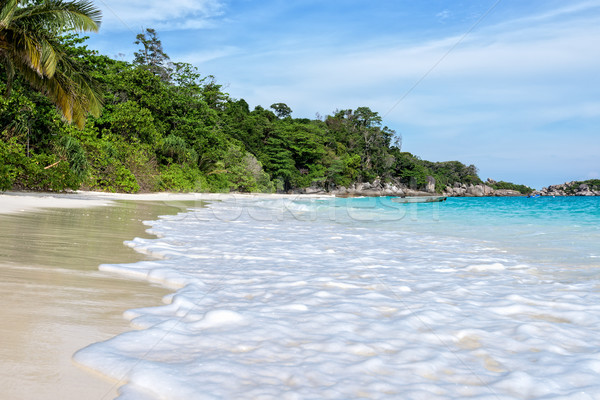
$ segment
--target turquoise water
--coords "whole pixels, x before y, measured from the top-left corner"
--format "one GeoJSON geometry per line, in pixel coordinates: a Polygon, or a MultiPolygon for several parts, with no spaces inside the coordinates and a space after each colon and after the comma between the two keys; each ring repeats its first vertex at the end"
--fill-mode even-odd
{"type": "MultiPolygon", "coordinates": [[[[321,218],[328,218],[339,223],[360,225],[448,237],[488,241],[531,262],[556,264],[562,267],[600,267],[600,197],[547,197],[533,198],[519,197],[451,198],[441,203],[401,204],[393,202],[391,197],[315,200],[299,200],[298,204],[310,204],[317,207],[321,218]]],[[[307,217],[296,213],[299,219],[307,217]]],[[[316,218],[314,213],[309,218],[316,218]]]]}
{"type": "Polygon", "coordinates": [[[138,251],[158,256],[159,260],[99,266],[101,270],[160,283],[175,291],[164,298],[165,306],[128,310],[125,315],[137,329],[83,349],[73,356],[76,362],[126,383],[120,390],[120,400],[188,399],[478,399],[600,399],[600,230],[600,198],[451,198],[442,203],[398,204],[387,198],[257,198],[241,195],[181,214],[147,222],[159,239],[136,238],[126,243],[138,251]]]}

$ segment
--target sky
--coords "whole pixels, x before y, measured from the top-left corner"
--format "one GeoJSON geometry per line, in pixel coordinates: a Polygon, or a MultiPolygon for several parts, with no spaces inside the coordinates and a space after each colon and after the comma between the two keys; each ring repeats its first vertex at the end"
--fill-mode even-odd
{"type": "Polygon", "coordinates": [[[568,181],[600,178],[600,0],[283,0],[94,0],[104,14],[100,33],[91,34],[87,46],[109,56],[131,61],[137,48],[134,37],[149,27],[156,30],[171,61],[192,63],[202,75],[213,75],[233,99],[245,99],[251,107],[283,102],[293,110],[293,117],[314,119],[342,110],[366,106],[382,115],[383,123],[402,137],[402,149],[429,161],[457,161],[478,166],[480,178],[509,181],[539,188],[568,181]]]}

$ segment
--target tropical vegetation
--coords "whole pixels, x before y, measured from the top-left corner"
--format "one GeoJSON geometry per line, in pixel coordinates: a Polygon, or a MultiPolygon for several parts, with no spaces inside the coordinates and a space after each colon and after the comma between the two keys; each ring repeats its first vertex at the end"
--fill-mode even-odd
{"type": "Polygon", "coordinates": [[[80,128],[84,126],[86,114],[99,116],[101,108],[100,94],[85,70],[69,55],[61,34],[66,31],[98,31],[101,13],[90,1],[77,1],[65,2],[61,0],[46,0],[42,2],[32,2],[20,0],[3,0],[0,4],[0,60],[5,76],[5,94],[9,96],[17,73],[33,87],[43,92],[59,109],[65,119],[69,122],[74,121],[80,128]]]}
{"type": "Polygon", "coordinates": [[[500,181],[498,182],[494,182],[489,185],[494,189],[499,190],[507,189],[505,190],[512,190],[517,191],[524,195],[532,193],[535,190],[525,185],[511,183],[511,182],[500,181]]]}
{"type": "Polygon", "coordinates": [[[162,191],[287,191],[310,187],[329,189],[377,179],[418,188],[424,187],[428,176],[435,177],[438,192],[455,183],[480,184],[476,167],[455,161],[429,162],[402,150],[399,135],[383,124],[381,116],[367,107],[337,110],[326,116],[313,119],[293,118],[293,110],[283,102],[275,102],[268,107],[256,106],[252,111],[246,101],[230,97],[211,75],[202,76],[192,64],[171,61],[163,48],[156,31],[149,29],[134,39],[139,48],[132,63],[114,59],[87,48],[84,38],[60,31],[59,25],[69,30],[97,30],[99,16],[89,2],[65,2],[58,0],[31,3],[14,0],[2,2],[0,89],[7,94],[0,99],[0,189],[64,190],[81,189],[121,192],[162,191]],[[16,44],[10,41],[18,34],[36,41],[36,46],[19,39],[16,44]],[[39,26],[33,19],[33,9],[39,10],[39,26]]]}

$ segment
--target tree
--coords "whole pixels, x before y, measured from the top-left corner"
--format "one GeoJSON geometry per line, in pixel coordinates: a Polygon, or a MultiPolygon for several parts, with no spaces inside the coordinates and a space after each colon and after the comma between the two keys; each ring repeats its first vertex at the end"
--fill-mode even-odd
{"type": "Polygon", "coordinates": [[[170,82],[173,69],[171,65],[169,56],[164,51],[160,40],[157,33],[154,29],[148,28],[145,33],[141,33],[136,36],[135,44],[144,46],[139,52],[134,52],[134,64],[143,66],[149,70],[163,81],[166,82],[170,82]]]}
{"type": "Polygon", "coordinates": [[[98,31],[101,14],[91,1],[78,1],[48,0],[34,3],[24,0],[5,0],[0,3],[0,65],[4,68],[6,75],[6,97],[10,96],[12,86],[17,73],[36,89],[44,93],[57,107],[68,122],[74,122],[80,128],[84,126],[87,113],[99,117],[102,105],[101,98],[95,83],[80,65],[68,56],[61,42],[61,34],[71,31],[98,31]]]}
{"type": "Polygon", "coordinates": [[[292,110],[291,108],[284,103],[275,103],[270,106],[270,108],[274,110],[278,118],[285,118],[291,116],[292,110]]]}
{"type": "Polygon", "coordinates": [[[396,132],[386,127],[381,127],[382,120],[378,113],[371,110],[367,107],[359,107],[354,111],[350,109],[337,111],[334,116],[327,117],[326,123],[336,141],[344,145],[349,153],[353,155],[359,155],[361,159],[361,179],[369,181],[378,177],[387,179],[394,161],[390,151],[390,143],[396,132]]]}

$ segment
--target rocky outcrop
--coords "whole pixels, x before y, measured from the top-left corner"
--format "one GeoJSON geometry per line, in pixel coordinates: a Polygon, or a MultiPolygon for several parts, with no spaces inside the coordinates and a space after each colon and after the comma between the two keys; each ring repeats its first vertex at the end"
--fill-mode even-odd
{"type": "Polygon", "coordinates": [[[485,184],[474,185],[470,184],[470,185],[456,183],[451,187],[447,186],[443,193],[444,196],[453,197],[484,197],[489,196],[506,197],[523,196],[520,192],[514,190],[502,189],[493,189],[492,187],[485,184]]]}
{"type": "MultiPolygon", "coordinates": [[[[356,183],[348,187],[336,187],[328,191],[321,188],[305,188],[302,193],[313,194],[323,194],[327,193],[342,197],[354,197],[363,196],[367,197],[384,196],[394,196],[403,197],[440,195],[435,189],[436,180],[432,177],[427,177],[427,183],[421,188],[410,188],[398,182],[392,182],[382,183],[378,178],[372,182],[356,183]]],[[[519,191],[505,189],[497,190],[486,184],[470,185],[456,183],[451,187],[447,186],[441,195],[451,197],[473,197],[496,196],[523,196],[519,191]]]]}
{"type": "Polygon", "coordinates": [[[381,196],[396,196],[400,197],[409,196],[429,196],[435,193],[435,182],[433,192],[424,191],[411,189],[403,185],[387,182],[389,183],[382,183],[378,180],[376,180],[371,183],[367,182],[363,183],[356,183],[347,188],[345,187],[338,187],[330,191],[331,194],[342,197],[347,196],[347,197],[362,196],[370,197],[381,196]]]}
{"type": "Polygon", "coordinates": [[[600,187],[596,186],[591,187],[587,184],[581,182],[574,181],[556,185],[551,185],[533,193],[543,196],[600,196],[600,187]]]}

